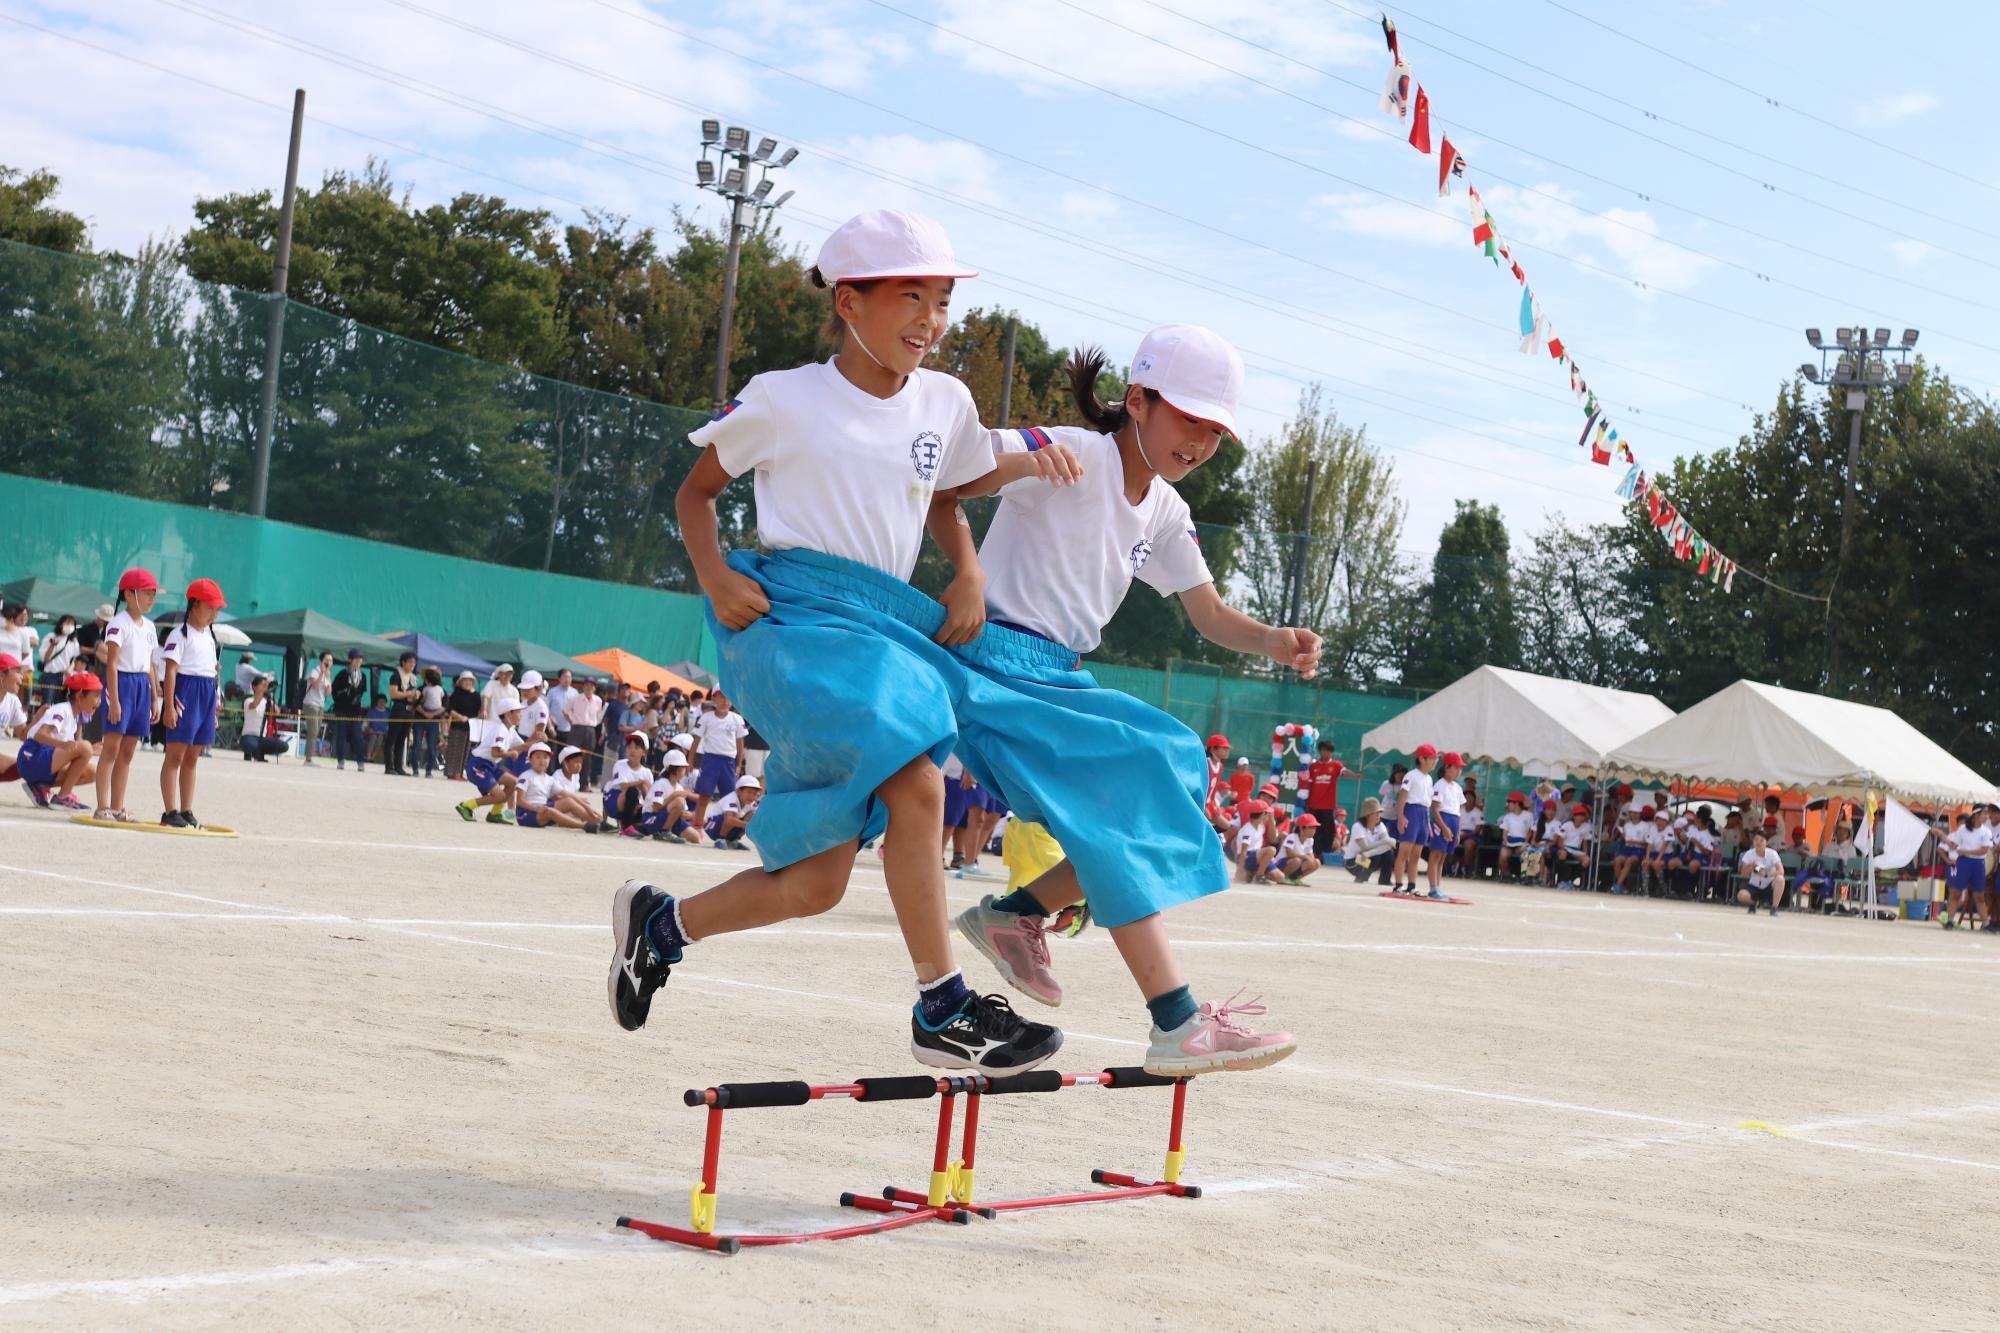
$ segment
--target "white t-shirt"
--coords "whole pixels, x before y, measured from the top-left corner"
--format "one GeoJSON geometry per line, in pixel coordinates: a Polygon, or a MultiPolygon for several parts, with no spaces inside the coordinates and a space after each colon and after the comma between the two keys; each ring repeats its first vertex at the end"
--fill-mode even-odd
{"type": "Polygon", "coordinates": [[[1635,819],[1626,822],[1621,829],[1621,842],[1632,847],[1644,848],[1648,841],[1647,835],[1651,828],[1651,822],[1635,819]]]}
{"type": "Polygon", "coordinates": [[[35,650],[40,640],[38,632],[30,625],[15,626],[9,625],[0,625],[0,652],[10,653],[25,665],[33,666],[35,662],[35,650]]]}
{"type": "MultiPolygon", "coordinates": [[[[121,673],[150,674],[159,646],[156,628],[151,620],[143,616],[134,617],[128,608],[121,608],[107,625],[102,642],[107,650],[114,644],[118,646],[117,672],[121,673]]],[[[115,688],[108,677],[104,682],[107,689],[115,688]]]]}
{"type": "Polygon", "coordinates": [[[746,819],[754,812],[755,802],[751,802],[748,810],[744,809],[744,804],[737,792],[732,791],[713,801],[708,806],[706,812],[708,818],[712,819],[719,815],[742,811],[746,819]]]}
{"type": "MultiPolygon", "coordinates": [[[[1417,818],[1420,812],[1426,812],[1432,803],[1433,791],[1433,781],[1430,776],[1419,769],[1413,768],[1406,773],[1400,788],[1405,794],[1404,812],[1406,818],[1417,818]]],[[[1428,819],[1427,812],[1421,818],[1428,819]]]]}
{"type": "Polygon", "coordinates": [[[1701,856],[1706,857],[1715,851],[1718,841],[1716,834],[1696,824],[1687,831],[1687,839],[1689,846],[1701,856]]]}
{"type": "Polygon", "coordinates": [[[622,758],[616,761],[610,775],[603,783],[603,789],[607,792],[629,786],[636,786],[643,790],[649,789],[652,782],[652,774],[650,769],[642,765],[637,767],[632,766],[628,760],[622,758]]]}
{"type": "Polygon", "coordinates": [[[45,729],[49,730],[57,744],[76,739],[79,727],[73,704],[66,700],[48,706],[40,714],[30,735],[31,740],[45,729]]]}
{"type": "Polygon", "coordinates": [[[1294,833],[1286,833],[1281,845],[1281,858],[1312,856],[1312,846],[1309,840],[1303,840],[1294,833]]]}
{"type": "Polygon", "coordinates": [[[1499,824],[1506,841],[1511,844],[1525,843],[1534,833],[1535,816],[1525,809],[1513,809],[1501,817],[1499,824]]]}
{"type": "Polygon", "coordinates": [[[726,715],[711,712],[705,713],[692,724],[694,732],[698,739],[698,752],[703,755],[721,755],[734,759],[738,754],[738,740],[747,735],[748,725],[741,715],[733,710],[726,715]]]}
{"type": "Polygon", "coordinates": [[[1350,828],[1349,838],[1344,853],[1349,859],[1364,856],[1373,856],[1390,850],[1395,844],[1394,836],[1386,821],[1379,821],[1372,829],[1363,823],[1357,823],[1350,828]]]}
{"type": "Polygon", "coordinates": [[[495,760],[502,758],[509,751],[522,744],[522,737],[512,728],[500,721],[488,724],[485,735],[478,747],[478,755],[495,760]]]}
{"type": "Polygon", "coordinates": [[[328,704],[330,696],[330,685],[333,668],[315,665],[308,674],[303,702],[303,707],[324,709],[328,704]]]}
{"type": "Polygon", "coordinates": [[[1669,830],[1655,822],[1650,822],[1640,830],[1640,843],[1651,851],[1662,852],[1671,846],[1671,836],[1669,830]]]}
{"type": "Polygon", "coordinates": [[[1464,797],[1462,787],[1455,781],[1447,779],[1439,779],[1434,782],[1432,798],[1442,815],[1456,815],[1463,812],[1464,797]]]}
{"type": "Polygon", "coordinates": [[[265,732],[265,720],[269,707],[268,698],[261,703],[253,697],[245,699],[243,704],[244,720],[241,734],[246,737],[262,737],[265,732]]]}
{"type": "Polygon", "coordinates": [[[559,788],[555,771],[537,773],[532,768],[520,776],[517,790],[523,805],[545,807],[552,803],[559,788]]]}
{"type": "Polygon", "coordinates": [[[1748,878],[1751,885],[1761,888],[1769,886],[1782,872],[1782,865],[1778,852],[1767,847],[1761,854],[1753,848],[1744,853],[1741,859],[1741,869],[1748,878]]]}
{"type": "Polygon", "coordinates": [[[663,776],[652,781],[646,800],[647,811],[656,811],[664,807],[671,798],[682,790],[678,784],[668,780],[663,776]]]}
{"type": "Polygon", "coordinates": [[[18,695],[12,694],[0,695],[0,734],[10,738],[15,729],[24,726],[28,720],[27,712],[18,695]]]}
{"type": "Polygon", "coordinates": [[[550,775],[555,785],[554,790],[559,794],[577,794],[580,790],[579,778],[570,774],[567,770],[561,767],[557,767],[550,770],[550,775]]]}
{"type": "Polygon", "coordinates": [[[1261,820],[1246,820],[1237,831],[1235,838],[1237,852],[1241,854],[1261,850],[1266,840],[1266,834],[1261,820]]]}
{"type": "Polygon", "coordinates": [[[1578,850],[1579,844],[1576,824],[1568,819],[1549,823],[1546,830],[1546,836],[1551,842],[1560,839],[1564,848],[1571,851],[1578,850]]]}
{"type": "Polygon", "coordinates": [[[1582,819],[1574,819],[1567,821],[1573,833],[1565,838],[1565,845],[1574,848],[1582,848],[1596,838],[1596,828],[1587,816],[1582,819]]]}
{"type": "MultiPolygon", "coordinates": [[[[67,635],[52,634],[44,645],[45,656],[40,668],[43,673],[61,676],[69,674],[73,669],[80,652],[74,633],[67,635]]],[[[23,663],[28,663],[32,659],[22,658],[23,663]]]]}
{"type": "Polygon", "coordinates": [[[519,689],[511,684],[503,684],[496,680],[489,680],[482,689],[482,718],[498,722],[506,704],[519,701],[519,689]]]}
{"type": "Polygon", "coordinates": [[[193,629],[184,624],[178,624],[169,630],[162,648],[162,661],[178,663],[178,676],[214,679],[217,673],[219,655],[216,641],[211,629],[193,629]]]}
{"type": "Polygon", "coordinates": [[[1959,847],[1961,855],[1983,858],[1987,851],[1993,847],[1995,842],[1993,830],[1990,825],[1978,824],[1965,829],[1959,847]]]}
{"type": "Polygon", "coordinates": [[[1476,832],[1481,829],[1485,821],[1482,806],[1474,805],[1467,809],[1461,820],[1461,827],[1463,831],[1476,832]]]}
{"type": "Polygon", "coordinates": [[[1006,485],[979,554],[985,576],[988,617],[1032,629],[1081,654],[1093,651],[1136,577],[1167,597],[1214,581],[1197,540],[1188,505],[1168,483],[1156,476],[1137,506],[1126,500],[1120,451],[1114,436],[1078,426],[992,431],[993,452],[1024,452],[1057,441],[1073,449],[1083,470],[1081,478],[1065,488],[1033,476],[1006,485]]]}
{"type": "Polygon", "coordinates": [[[537,726],[547,727],[551,711],[546,699],[538,696],[535,700],[521,703],[518,726],[521,735],[525,737],[533,736],[537,726]]]}
{"type": "Polygon", "coordinates": [[[900,580],[908,580],[920,551],[933,492],[965,485],[993,470],[992,448],[968,389],[953,376],[919,368],[892,398],[880,399],[852,384],[831,361],[756,375],[720,414],[688,436],[696,447],[714,447],[719,464],[733,477],[752,470],[759,539],[774,550],[802,548],[854,560],[900,580]]]}

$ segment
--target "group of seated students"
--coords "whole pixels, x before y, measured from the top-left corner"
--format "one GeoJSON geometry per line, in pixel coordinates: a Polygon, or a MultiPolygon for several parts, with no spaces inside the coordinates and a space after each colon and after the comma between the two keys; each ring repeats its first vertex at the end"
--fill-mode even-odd
{"type": "Polygon", "coordinates": [[[1226,784],[1212,788],[1207,813],[1231,858],[1249,882],[1300,885],[1323,864],[1314,851],[1314,835],[1321,821],[1309,811],[1295,814],[1283,803],[1281,790],[1275,782],[1267,782],[1250,797],[1240,799],[1226,784]]]}
{"type": "Polygon", "coordinates": [[[520,732],[523,705],[513,701],[501,710],[500,721],[488,725],[466,763],[465,776],[477,792],[454,806],[461,818],[472,822],[482,807],[489,807],[486,822],[533,828],[558,827],[680,844],[708,844],[730,850],[748,850],[744,841],[762,791],[762,782],[752,774],[735,779],[728,791],[700,791],[686,752],[695,745],[692,734],[675,735],[654,766],[646,733],[634,730],[624,737],[624,753],[601,783],[601,806],[583,796],[580,777],[587,756],[581,748],[565,744],[559,751],[543,738],[544,724],[536,721],[526,736],[520,732]]]}

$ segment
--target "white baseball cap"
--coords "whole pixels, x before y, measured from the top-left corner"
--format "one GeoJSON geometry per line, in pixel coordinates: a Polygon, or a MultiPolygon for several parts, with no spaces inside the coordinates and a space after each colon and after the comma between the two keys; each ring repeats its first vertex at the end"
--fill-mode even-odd
{"type": "Polygon", "coordinates": [[[583,755],[584,751],[578,747],[571,745],[563,748],[557,757],[559,763],[566,762],[570,757],[583,755]]]}
{"type": "Polygon", "coordinates": [[[1245,375],[1242,358],[1226,340],[1204,326],[1171,324],[1154,328],[1143,337],[1132,364],[1130,383],[1158,391],[1176,410],[1236,434],[1235,412],[1242,393],[1245,375]]]}
{"type": "MultiPolygon", "coordinates": [[[[684,751],[692,750],[695,744],[695,739],[692,734],[683,732],[672,737],[672,745],[678,750],[684,751]]],[[[684,755],[682,762],[686,762],[684,755]]]]}
{"type": "Polygon", "coordinates": [[[1237,767],[1249,767],[1249,761],[1247,757],[1245,758],[1239,758],[1237,761],[1237,767]]]}
{"type": "Polygon", "coordinates": [[[922,215],[895,210],[871,210],[852,217],[835,229],[823,244],[816,263],[821,277],[830,286],[838,282],[887,278],[973,278],[979,275],[955,259],[949,238],[940,223],[922,215]]]}
{"type": "Polygon", "coordinates": [[[527,752],[530,756],[536,753],[552,754],[553,752],[550,746],[542,742],[537,742],[530,746],[527,752]]]}
{"type": "Polygon", "coordinates": [[[688,756],[679,749],[671,749],[666,752],[663,761],[663,767],[679,766],[684,767],[688,765],[688,756]]]}
{"type": "Polygon", "coordinates": [[[739,790],[744,788],[761,789],[763,785],[759,779],[753,775],[746,775],[736,784],[739,790]]]}
{"type": "Polygon", "coordinates": [[[519,678],[517,683],[520,688],[531,688],[541,686],[544,682],[544,678],[538,671],[531,669],[524,672],[519,678]]]}

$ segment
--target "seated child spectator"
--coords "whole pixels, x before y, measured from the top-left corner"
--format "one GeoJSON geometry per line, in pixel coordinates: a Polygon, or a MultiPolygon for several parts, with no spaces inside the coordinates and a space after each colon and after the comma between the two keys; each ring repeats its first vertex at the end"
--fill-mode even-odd
{"type": "Polygon", "coordinates": [[[557,776],[551,771],[552,749],[546,742],[536,741],[528,746],[529,770],[521,775],[514,789],[515,823],[524,828],[556,827],[581,828],[590,833],[598,832],[597,820],[581,818],[562,809],[558,802],[560,791],[557,776]]]}
{"type": "Polygon", "coordinates": [[[653,773],[646,763],[647,740],[643,732],[631,731],[624,736],[624,752],[602,784],[603,818],[609,823],[619,825],[629,836],[641,836],[638,826],[647,814],[646,802],[653,783],[653,773]]]}
{"type": "Polygon", "coordinates": [[[1288,884],[1301,885],[1307,876],[1320,868],[1321,862],[1313,853],[1319,821],[1315,815],[1308,813],[1299,817],[1294,828],[1283,835],[1276,866],[1288,884]]]}
{"type": "Polygon", "coordinates": [[[747,774],[739,779],[734,791],[710,802],[707,808],[706,830],[714,846],[738,851],[747,850],[742,839],[759,800],[762,787],[761,779],[747,774]]]}
{"type": "MultiPolygon", "coordinates": [[[[368,757],[372,761],[380,762],[384,755],[388,730],[389,708],[385,698],[379,694],[364,714],[363,735],[368,757]]],[[[250,730],[246,717],[245,733],[250,730]]]]}
{"type": "Polygon", "coordinates": [[[519,700],[503,698],[500,702],[499,720],[487,723],[482,737],[467,760],[465,776],[475,787],[478,794],[457,804],[456,811],[469,823],[479,806],[493,806],[486,819],[490,823],[515,823],[512,795],[519,778],[511,766],[515,758],[523,758],[527,746],[514,728],[521,715],[519,700]]]}
{"type": "Polygon", "coordinates": [[[659,774],[650,786],[646,803],[646,813],[639,826],[641,832],[660,842],[699,844],[702,836],[690,817],[696,797],[686,784],[690,781],[688,755],[677,749],[669,749],[662,758],[659,774]]]}

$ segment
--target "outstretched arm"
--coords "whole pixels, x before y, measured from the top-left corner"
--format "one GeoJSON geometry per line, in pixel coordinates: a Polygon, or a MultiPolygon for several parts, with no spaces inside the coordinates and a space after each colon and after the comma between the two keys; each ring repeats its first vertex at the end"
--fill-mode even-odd
{"type": "Polygon", "coordinates": [[[1056,441],[1036,450],[996,450],[994,468],[984,475],[958,488],[958,499],[973,499],[994,495],[1007,484],[1030,477],[1039,477],[1057,487],[1069,486],[1083,475],[1083,467],[1068,446],[1056,441]]]}
{"type": "Polygon", "coordinates": [[[1321,638],[1309,630],[1268,625],[1224,603],[1213,581],[1179,593],[1180,599],[1196,629],[1211,642],[1235,651],[1267,657],[1310,678],[1317,674],[1321,652],[1321,638]]]}

